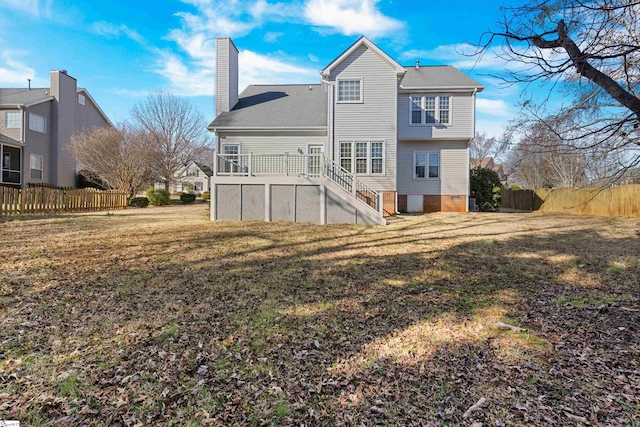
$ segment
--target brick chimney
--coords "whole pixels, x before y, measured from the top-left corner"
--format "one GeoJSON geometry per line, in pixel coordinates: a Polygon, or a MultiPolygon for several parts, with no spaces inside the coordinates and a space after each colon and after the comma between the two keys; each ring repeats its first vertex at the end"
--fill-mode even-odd
{"type": "Polygon", "coordinates": [[[216,73],[215,88],[216,110],[216,118],[220,113],[229,111],[235,106],[238,101],[238,50],[233,42],[230,38],[216,38],[216,73]]]}

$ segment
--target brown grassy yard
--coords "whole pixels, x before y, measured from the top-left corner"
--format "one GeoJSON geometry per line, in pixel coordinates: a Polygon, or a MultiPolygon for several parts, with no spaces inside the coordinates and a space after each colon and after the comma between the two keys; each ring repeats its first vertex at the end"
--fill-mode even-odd
{"type": "Polygon", "coordinates": [[[81,215],[0,223],[0,419],[19,419],[25,425],[473,425],[640,425],[640,220],[534,214],[439,214],[397,217],[388,227],[332,226],[274,223],[209,223],[205,205],[120,211],[112,215],[81,215]],[[498,320],[529,329],[525,332],[503,331],[494,325],[498,320]],[[487,403],[463,419],[464,412],[482,397],[487,403]]]}

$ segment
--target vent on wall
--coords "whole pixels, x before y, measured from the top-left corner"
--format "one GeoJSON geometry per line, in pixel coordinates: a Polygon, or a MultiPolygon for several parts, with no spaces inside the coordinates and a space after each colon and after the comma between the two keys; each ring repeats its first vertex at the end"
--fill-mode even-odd
{"type": "Polygon", "coordinates": [[[78,94],[78,103],[82,105],[85,105],[85,97],[84,95],[78,94]]]}

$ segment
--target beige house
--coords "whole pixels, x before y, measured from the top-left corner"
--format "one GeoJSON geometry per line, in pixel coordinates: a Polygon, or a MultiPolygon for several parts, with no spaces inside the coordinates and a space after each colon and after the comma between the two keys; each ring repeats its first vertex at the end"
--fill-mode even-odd
{"type": "Polygon", "coordinates": [[[66,148],[73,133],[81,130],[113,125],[86,89],[77,87],[77,81],[64,70],[51,71],[51,84],[49,88],[0,88],[0,185],[26,187],[30,184],[46,184],[63,187],[76,187],[77,167],[72,155],[66,148]]]}
{"type": "Polygon", "coordinates": [[[469,200],[469,144],[475,133],[475,100],[483,85],[451,66],[402,65],[365,37],[361,37],[320,71],[319,81],[307,84],[252,85],[238,93],[238,48],[228,37],[216,40],[216,117],[208,128],[216,137],[216,156],[211,192],[211,216],[213,220],[254,220],[326,223],[354,223],[385,224],[384,217],[400,211],[419,212],[452,211],[467,212],[469,200]]]}

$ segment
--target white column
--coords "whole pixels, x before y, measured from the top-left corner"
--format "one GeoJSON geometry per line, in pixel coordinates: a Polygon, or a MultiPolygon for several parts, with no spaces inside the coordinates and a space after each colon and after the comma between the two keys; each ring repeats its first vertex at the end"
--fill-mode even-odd
{"type": "Polygon", "coordinates": [[[210,217],[211,221],[215,221],[217,219],[216,216],[216,201],[217,185],[213,182],[211,182],[210,191],[210,217]]]}
{"type": "Polygon", "coordinates": [[[323,225],[327,224],[326,223],[326,187],[324,184],[320,185],[320,194],[321,204],[320,210],[321,208],[320,215],[320,223],[323,225]]]}
{"type": "Polygon", "coordinates": [[[265,221],[267,222],[271,222],[271,184],[267,183],[265,183],[265,191],[264,195],[265,199],[265,221]]]}

